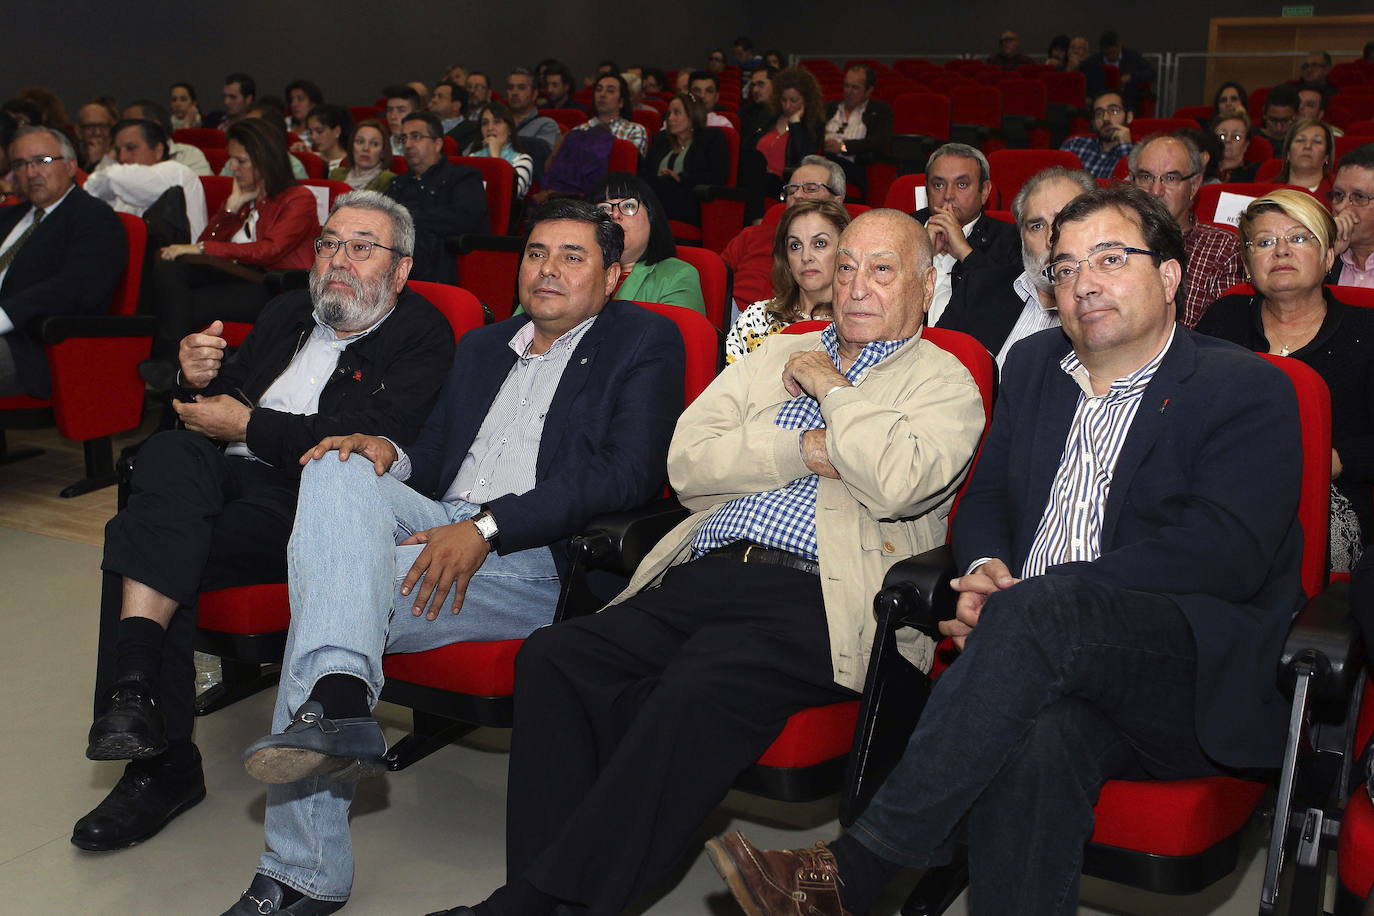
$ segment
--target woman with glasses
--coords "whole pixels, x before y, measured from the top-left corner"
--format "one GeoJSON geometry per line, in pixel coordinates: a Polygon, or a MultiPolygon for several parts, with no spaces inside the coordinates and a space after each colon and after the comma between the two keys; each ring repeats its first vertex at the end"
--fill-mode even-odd
{"type": "Polygon", "coordinates": [[[1212,122],[1211,131],[1222,144],[1222,155],[1218,164],[1217,176],[1223,182],[1252,182],[1259,162],[1246,162],[1244,158],[1250,143],[1250,120],[1243,108],[1217,116],[1212,122]]]}
{"type": "Polygon", "coordinates": [[[389,130],[386,123],[379,119],[367,119],[360,122],[354,129],[349,145],[349,154],[338,166],[330,171],[328,177],[333,180],[346,182],[354,190],[367,190],[385,193],[397,175],[386,168],[391,156],[389,130]]]}
{"type": "Polygon", "coordinates": [[[1330,390],[1332,418],[1332,570],[1349,570],[1374,524],[1374,310],[1347,306],[1321,284],[1335,257],[1336,224],[1324,207],[1307,193],[1283,188],[1253,201],[1246,209],[1239,224],[1247,272],[1257,293],[1225,295],[1209,308],[1195,330],[1241,344],[1254,351],[1294,357],[1308,364],[1322,376],[1330,390]]]}
{"type": "Polygon", "coordinates": [[[284,133],[279,127],[259,118],[246,118],[228,127],[227,150],[233,177],[232,191],[195,243],[164,247],[153,273],[154,302],[159,321],[154,355],[165,361],[160,369],[145,370],[144,378],[155,385],[170,384],[174,370],[171,362],[181,337],[218,319],[252,323],[271,296],[263,282],[269,269],[309,269],[314,261],[313,240],[320,231],[314,194],[294,181],[289,164],[284,133]]]}
{"type": "Polygon", "coordinates": [[[1324,197],[1331,189],[1330,170],[1334,153],[1334,137],[1329,124],[1310,118],[1303,118],[1295,121],[1289,128],[1284,138],[1283,151],[1284,166],[1273,180],[1277,183],[1294,185],[1306,188],[1319,197],[1324,197]]]}
{"type": "Polygon", "coordinates": [[[480,135],[463,155],[467,156],[501,158],[511,164],[515,174],[515,184],[514,195],[517,200],[523,198],[529,189],[533,172],[533,160],[520,146],[513,113],[506,105],[498,102],[490,102],[483,108],[479,118],[480,135]]]}
{"type": "Polygon", "coordinates": [[[726,362],[732,363],[758,347],[771,335],[798,321],[832,318],[832,289],[836,248],[840,235],[851,219],[843,206],[829,200],[803,199],[787,208],[780,219],[774,241],[772,277],[774,296],[770,299],[753,303],[741,313],[726,338],[726,362]]]}
{"type": "Polygon", "coordinates": [[[723,186],[729,177],[729,147],[725,136],[719,130],[706,127],[706,112],[701,102],[689,92],[674,95],[667,105],[664,128],[652,138],[647,155],[641,159],[639,174],[653,189],[664,206],[668,218],[699,226],[700,211],[693,189],[698,185],[723,186]]]}
{"type": "Polygon", "coordinates": [[[674,257],[675,246],[663,207],[650,187],[635,175],[611,171],[593,190],[588,199],[618,223],[624,232],[624,250],[621,259],[623,274],[621,282],[613,298],[621,300],[646,301],[682,306],[706,314],[699,276],[695,267],[674,257]]]}

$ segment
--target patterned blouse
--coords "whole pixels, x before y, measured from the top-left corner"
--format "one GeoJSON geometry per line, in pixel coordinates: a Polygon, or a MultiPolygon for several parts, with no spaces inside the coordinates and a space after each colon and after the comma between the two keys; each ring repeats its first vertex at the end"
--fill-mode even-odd
{"type": "Polygon", "coordinates": [[[767,307],[772,300],[761,300],[750,305],[742,312],[727,335],[725,345],[725,356],[727,365],[733,363],[761,345],[767,337],[780,331],[793,322],[783,321],[769,312],[767,307]]]}

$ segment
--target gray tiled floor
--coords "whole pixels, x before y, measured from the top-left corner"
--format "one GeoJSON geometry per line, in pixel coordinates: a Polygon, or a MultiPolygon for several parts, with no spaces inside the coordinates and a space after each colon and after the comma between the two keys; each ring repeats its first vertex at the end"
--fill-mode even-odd
{"type": "MultiPolygon", "coordinates": [[[[229,906],[249,881],[260,845],[264,792],[238,765],[239,750],[262,733],[269,719],[271,694],[266,692],[198,722],[197,739],[205,758],[209,797],[147,844],[117,853],[89,855],[68,843],[72,822],[101,799],[119,775],[119,765],[90,763],[82,755],[89,718],[99,554],[96,547],[0,528],[0,615],[6,637],[0,644],[8,738],[0,748],[3,814],[0,822],[0,912],[70,914],[218,914],[229,906]]],[[[420,914],[440,906],[479,900],[502,880],[506,733],[478,732],[473,740],[437,753],[405,772],[365,783],[353,813],[358,869],[349,914],[420,914]]],[[[1247,867],[1197,899],[1150,896],[1090,881],[1085,884],[1085,913],[1232,914],[1255,913],[1262,859],[1251,845],[1247,867]]],[[[831,805],[779,806],[733,795],[705,829],[714,832],[738,824],[763,846],[798,846],[836,834],[831,805]]],[[[736,914],[705,857],[697,856],[673,885],[648,911],[657,914],[736,914]]],[[[405,723],[402,710],[383,707],[382,715],[397,737],[405,723]]],[[[965,913],[961,900],[951,912],[965,913]]]]}

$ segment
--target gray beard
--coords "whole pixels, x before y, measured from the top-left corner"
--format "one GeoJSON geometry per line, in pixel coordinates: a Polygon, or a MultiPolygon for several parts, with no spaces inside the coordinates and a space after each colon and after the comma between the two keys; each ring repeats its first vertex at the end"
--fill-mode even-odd
{"type": "Polygon", "coordinates": [[[335,271],[331,269],[321,274],[311,272],[309,286],[316,311],[321,321],[337,332],[354,333],[365,330],[374,324],[394,306],[395,300],[388,283],[390,275],[378,279],[375,283],[365,284],[356,277],[344,271],[335,271]],[[332,279],[348,284],[349,293],[325,288],[332,279]]]}
{"type": "Polygon", "coordinates": [[[1046,264],[1046,259],[1039,258],[1026,251],[1023,246],[1022,255],[1023,269],[1034,286],[1044,292],[1049,292],[1053,289],[1042,272],[1046,264]]]}

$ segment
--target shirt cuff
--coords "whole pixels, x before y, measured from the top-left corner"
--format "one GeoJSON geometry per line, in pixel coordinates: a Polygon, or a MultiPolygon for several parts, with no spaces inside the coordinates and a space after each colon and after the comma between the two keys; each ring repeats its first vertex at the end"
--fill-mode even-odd
{"type": "Polygon", "coordinates": [[[970,575],[977,568],[983,564],[997,558],[991,557],[982,557],[972,562],[967,568],[964,575],[970,575]]]}
{"type": "Polygon", "coordinates": [[[397,458],[388,471],[389,475],[402,482],[407,481],[412,472],[411,462],[405,451],[394,441],[386,437],[381,437],[391,444],[396,451],[397,458]]]}
{"type": "Polygon", "coordinates": [[[2,308],[0,311],[0,334],[7,334],[14,330],[15,327],[12,321],[2,308]]]}

